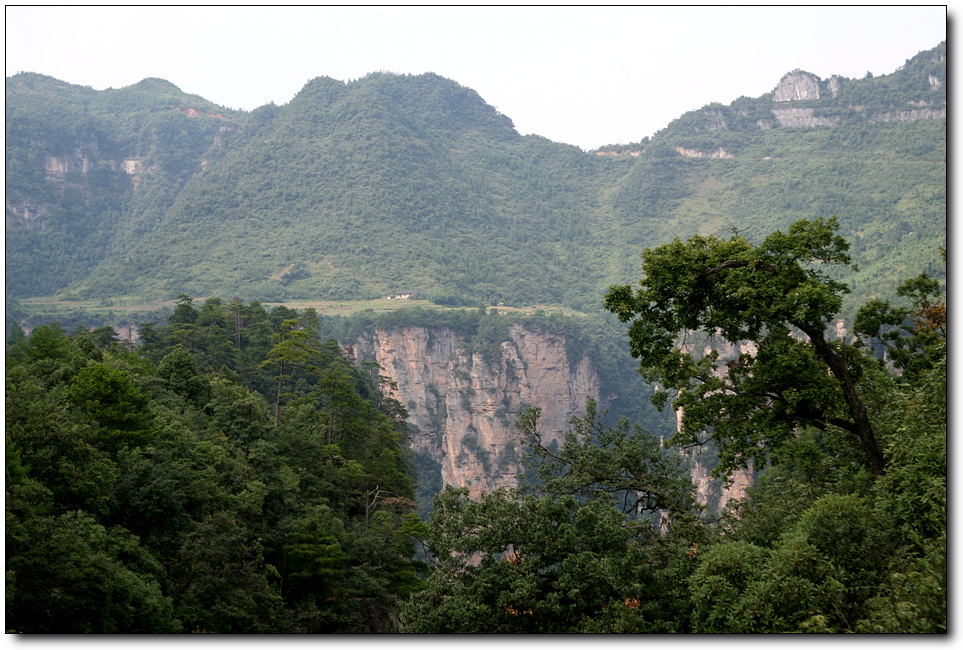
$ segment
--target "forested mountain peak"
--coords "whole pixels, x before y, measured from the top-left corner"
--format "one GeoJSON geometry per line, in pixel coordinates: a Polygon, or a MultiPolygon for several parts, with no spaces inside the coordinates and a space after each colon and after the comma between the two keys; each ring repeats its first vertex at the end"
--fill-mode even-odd
{"type": "Polygon", "coordinates": [[[117,89],[109,89],[98,94],[99,104],[105,108],[119,111],[132,110],[161,110],[173,108],[183,111],[193,110],[213,114],[241,114],[235,111],[221,107],[199,96],[186,93],[173,83],[159,78],[146,78],[138,83],[117,89]]]}
{"type": "Polygon", "coordinates": [[[713,103],[685,114],[657,134],[662,137],[684,137],[699,133],[725,131],[743,132],[785,127],[837,126],[870,122],[907,121],[929,117],[945,117],[946,95],[946,45],[944,41],[935,48],[919,53],[891,74],[874,77],[868,73],[862,79],[851,79],[837,75],[824,79],[810,72],[798,69],[787,72],[770,92],[756,98],[740,97],[727,105],[713,103]],[[921,107],[929,110],[921,113],[921,107]]]}
{"type": "Polygon", "coordinates": [[[181,92],[180,88],[171,82],[162,78],[152,77],[147,77],[136,83],[126,87],[127,88],[142,91],[177,92],[181,92]]]}
{"type": "Polygon", "coordinates": [[[717,232],[740,223],[768,232],[798,219],[837,214],[861,265],[873,271],[863,290],[871,295],[934,260],[945,229],[945,44],[918,55],[892,75],[852,80],[797,73],[812,93],[776,98],[777,92],[688,112],[648,141],[629,147],[634,156],[598,156],[536,136],[520,136],[511,122],[473,90],[436,74],[406,75],[378,72],[347,82],[324,77],[313,78],[288,104],[235,112],[181,91],[168,81],[149,78],[125,88],[96,91],[26,72],[7,79],[7,271],[9,295],[134,300],[170,299],[178,295],[228,295],[265,300],[378,298],[408,287],[423,290],[438,304],[561,305],[595,311],[607,286],[631,280],[638,250],[685,232],[717,232]]]}
{"type": "Polygon", "coordinates": [[[44,91],[76,94],[81,93],[92,94],[96,92],[92,88],[68,83],[47,75],[31,72],[19,72],[6,78],[6,91],[9,99],[17,96],[10,94],[15,91],[19,94],[44,91]]]}
{"type": "Polygon", "coordinates": [[[372,117],[384,117],[390,114],[418,125],[422,129],[435,133],[446,132],[459,132],[476,129],[489,129],[492,134],[514,133],[511,120],[486,103],[478,93],[453,81],[433,73],[416,75],[376,72],[349,82],[341,82],[324,76],[310,80],[285,108],[302,116],[304,111],[324,111],[328,117],[337,118],[352,117],[361,112],[370,113],[372,117]]]}
{"type": "Polygon", "coordinates": [[[72,101],[75,109],[84,108],[93,114],[89,116],[95,119],[109,112],[154,111],[175,108],[201,110],[208,112],[233,114],[238,112],[217,105],[199,96],[186,93],[174,84],[164,79],[148,77],[136,83],[119,88],[109,88],[99,92],[88,86],[75,85],[41,74],[30,72],[22,72],[6,78],[6,98],[9,109],[34,110],[57,99],[72,101]]]}

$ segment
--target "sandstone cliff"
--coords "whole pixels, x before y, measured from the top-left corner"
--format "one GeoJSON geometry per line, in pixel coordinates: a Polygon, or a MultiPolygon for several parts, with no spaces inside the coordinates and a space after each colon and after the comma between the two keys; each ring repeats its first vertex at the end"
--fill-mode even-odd
{"type": "MultiPolygon", "coordinates": [[[[773,91],[773,102],[780,103],[802,101],[812,102],[820,99],[820,77],[807,72],[796,70],[785,75],[773,91]]],[[[886,122],[897,121],[906,122],[927,119],[946,119],[946,107],[929,108],[926,101],[910,101],[909,104],[920,107],[871,113],[867,111],[861,106],[851,106],[853,110],[864,115],[868,122],[886,122]]],[[[783,127],[801,127],[834,126],[841,123],[841,116],[818,116],[813,107],[794,107],[790,108],[772,108],[772,114],[783,127]]],[[[843,80],[837,76],[833,76],[825,83],[832,97],[837,97],[843,80]]],[[[927,77],[927,84],[933,88],[940,88],[942,82],[935,76],[930,73],[927,77]]]]}
{"type": "MultiPolygon", "coordinates": [[[[90,201],[91,191],[88,181],[88,175],[99,167],[115,172],[121,171],[131,178],[135,190],[142,174],[147,171],[139,158],[126,158],[118,160],[102,157],[96,140],[82,143],[73,152],[62,155],[45,155],[44,160],[44,171],[46,180],[60,195],[66,190],[78,191],[86,203],[90,201]]],[[[5,227],[9,229],[23,227],[32,230],[46,230],[48,223],[42,218],[51,208],[50,202],[35,202],[24,200],[11,201],[8,196],[5,203],[5,227]]]]}
{"type": "Polygon", "coordinates": [[[707,513],[713,516],[718,516],[724,511],[730,501],[738,501],[747,497],[747,489],[754,484],[754,469],[751,461],[748,469],[735,471],[729,478],[731,482],[727,486],[711,475],[713,456],[709,454],[695,452],[688,454],[690,477],[694,486],[696,497],[699,503],[707,507],[707,513]]]}
{"type": "MultiPolygon", "coordinates": [[[[725,510],[729,501],[738,501],[747,497],[747,489],[753,485],[755,476],[754,467],[751,460],[747,469],[734,471],[728,478],[730,483],[726,485],[720,480],[712,477],[711,471],[715,466],[715,453],[703,450],[682,451],[687,458],[691,477],[698,502],[705,506],[710,515],[717,516],[725,510]]],[[[719,360],[715,374],[721,377],[726,373],[726,362],[737,358],[742,354],[755,355],[758,351],[755,343],[748,341],[735,345],[723,339],[714,337],[703,342],[700,351],[698,345],[683,343],[681,347],[688,353],[697,352],[700,356],[707,355],[713,351],[719,352],[719,360]]],[[[682,413],[680,409],[677,413],[677,428],[681,429],[682,413]]]]}
{"type": "MultiPolygon", "coordinates": [[[[697,450],[692,452],[683,452],[688,458],[691,479],[694,484],[698,501],[705,506],[711,515],[720,515],[730,501],[739,501],[747,496],[746,490],[754,484],[755,468],[750,460],[748,469],[735,471],[729,477],[729,486],[711,476],[711,470],[715,466],[713,454],[697,450]]],[[[740,354],[755,355],[758,351],[754,342],[745,342],[735,345],[720,338],[712,338],[703,342],[701,346],[692,344],[683,344],[682,348],[687,352],[696,352],[701,355],[707,355],[714,350],[719,353],[719,359],[716,374],[721,377],[726,371],[726,362],[738,358],[740,354]]],[[[838,318],[828,333],[836,339],[846,339],[849,334],[844,320],[838,318]]],[[[801,340],[806,340],[806,336],[799,331],[792,334],[801,340]]],[[[680,410],[677,414],[677,427],[681,428],[682,414],[680,410]]]]}
{"type": "Polygon", "coordinates": [[[465,339],[448,328],[404,327],[388,331],[378,330],[355,347],[359,361],[375,360],[395,385],[394,396],[409,410],[409,422],[419,429],[412,442],[416,451],[425,451],[441,464],[443,483],[468,488],[474,498],[503,486],[516,486],[519,472],[520,442],[514,423],[521,410],[534,405],[541,408],[541,429],[547,441],[562,439],[571,418],[584,410],[587,396],[599,400],[600,382],[593,362],[586,355],[570,364],[564,335],[516,325],[509,328],[509,340],[501,343],[498,355],[469,352],[465,339]]]}
{"type": "Polygon", "coordinates": [[[818,100],[820,97],[818,77],[806,72],[796,70],[787,74],[782,78],[774,91],[773,102],[779,102],[806,100],[818,100]]]}
{"type": "MultiPolygon", "coordinates": [[[[516,325],[509,328],[509,340],[502,342],[497,357],[469,351],[466,339],[448,328],[408,327],[377,331],[358,341],[354,349],[358,362],[375,361],[394,385],[391,395],[408,409],[408,421],[417,429],[411,444],[416,451],[426,453],[440,464],[443,483],[468,488],[473,499],[501,487],[518,485],[520,442],[514,423],[521,410],[534,405],[541,408],[540,427],[547,444],[563,438],[572,417],[583,412],[587,396],[600,401],[601,388],[598,374],[592,362],[585,356],[571,364],[568,358],[565,336],[516,325]]],[[[753,469],[733,475],[728,488],[709,474],[714,460],[709,453],[687,454],[691,476],[700,502],[708,506],[710,513],[719,514],[729,501],[744,498],[753,478],[753,469]]],[[[749,351],[750,346],[719,351],[726,357],[749,351]]]]}

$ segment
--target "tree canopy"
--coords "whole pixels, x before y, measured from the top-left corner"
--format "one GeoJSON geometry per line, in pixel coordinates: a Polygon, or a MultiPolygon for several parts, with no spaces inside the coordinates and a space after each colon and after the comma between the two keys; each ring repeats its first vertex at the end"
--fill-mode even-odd
{"type": "Polygon", "coordinates": [[[881,334],[871,324],[899,323],[898,334],[885,339],[890,348],[905,352],[890,361],[870,356],[861,342],[831,341],[826,334],[845,287],[830,276],[829,263],[847,264],[846,242],[836,235],[834,219],[800,223],[754,247],[738,234],[730,239],[695,237],[646,252],[642,288],[614,287],[608,297],[610,307],[631,322],[630,336],[643,373],[661,384],[660,404],[675,390],[674,406],[684,408],[676,444],[685,448],[710,436],[720,450],[722,475],[755,457],[757,481],[717,519],[705,517],[688,476],[678,471],[683,451],[624,421],[610,427],[591,400],[560,445],[545,445],[538,428],[538,409],[525,412],[516,424],[527,445],[523,486],[468,500],[466,491],[447,488],[436,497],[428,525],[415,531],[423,540],[433,564],[425,589],[414,594],[401,613],[410,632],[638,632],[749,633],[774,632],[946,632],[946,406],[945,309],[941,288],[924,276],[907,281],[898,293],[915,301],[912,308],[875,305],[865,314],[866,338],[881,334]],[[848,373],[886,467],[876,472],[845,395],[841,373],[848,373]],[[728,362],[692,343],[698,330],[713,332],[707,343],[736,350],[728,362]]]}
{"type": "Polygon", "coordinates": [[[198,308],[185,296],[164,326],[154,325],[141,346],[127,347],[110,331],[66,333],[57,323],[40,327],[8,346],[6,370],[6,625],[9,632],[37,633],[236,632],[353,632],[398,630],[391,614],[421,581],[406,517],[414,510],[415,475],[406,442],[408,430],[396,409],[385,409],[369,372],[346,362],[337,343],[319,341],[317,313],[267,312],[257,304],[233,304],[236,318],[215,298],[198,308]]]}
{"type": "Polygon", "coordinates": [[[675,577],[695,560],[684,552],[694,530],[686,525],[693,504],[691,483],[685,478],[679,456],[663,448],[658,438],[623,420],[613,427],[603,425],[604,415],[590,399],[584,414],[573,419],[564,445],[554,451],[542,444],[536,409],[525,413],[517,424],[528,451],[525,462],[528,487],[511,490],[502,489],[471,502],[465,489],[447,488],[435,498],[433,511],[421,534],[426,538],[435,565],[424,589],[401,612],[408,632],[551,633],[582,631],[611,632],[686,632],[688,607],[675,577]],[[663,528],[662,511],[673,513],[672,533],[663,528]]]}
{"type": "MultiPolygon", "coordinates": [[[[526,411],[517,421],[525,470],[521,487],[469,499],[464,490],[441,489],[427,522],[418,518],[403,406],[381,398],[373,368],[353,366],[333,340],[322,341],[317,313],[210,299],[198,309],[186,296],[164,325],[152,325],[137,346],[106,328],[68,332],[54,324],[12,334],[7,348],[6,471],[7,626],[13,632],[613,632],[652,633],[803,632],[946,632],[947,363],[944,289],[926,276],[908,280],[897,293],[912,305],[872,305],[863,321],[868,346],[841,345],[887,464],[884,476],[870,473],[861,440],[841,427],[801,418],[756,470],[756,483],[720,516],[708,514],[685,466],[684,451],[623,418],[611,425],[606,412],[590,400],[559,444],[545,444],[537,410],[526,411]],[[875,360],[867,352],[888,347],[902,354],[875,360]]],[[[774,347],[767,364],[789,363],[798,389],[836,395],[840,419],[847,409],[827,365],[800,335],[776,338],[764,322],[757,332],[774,347]]],[[[751,270],[760,248],[739,242],[705,265],[717,281],[727,272],[751,270]]],[[[463,313],[451,316],[476,335],[471,344],[483,347],[500,323],[463,313]]],[[[832,278],[802,273],[797,284],[833,306],[832,278]]],[[[760,299],[756,312],[770,317],[787,309],[760,299]]],[[[731,314],[722,316],[735,335],[748,330],[731,314]]],[[[829,221],[816,228],[839,250],[829,221]]],[[[733,304],[753,304],[751,290],[733,304]]],[[[709,355],[689,358],[697,368],[709,355]]]]}
{"type": "Polygon", "coordinates": [[[632,354],[639,359],[642,375],[664,389],[653,398],[663,405],[674,390],[673,408],[682,412],[679,442],[697,445],[708,432],[719,446],[723,473],[754,459],[764,463],[767,454],[791,438],[798,425],[835,426],[859,437],[870,470],[881,475],[886,464],[856,385],[864,355],[842,339],[828,339],[848,287],[831,276],[830,265],[849,265],[848,244],[837,232],[837,219],[798,220],[784,233],[776,231],[756,247],[743,237],[696,236],[644,251],[643,276],[637,291],[626,285],[612,287],[606,297],[606,308],[631,325],[628,333],[632,354]],[[699,333],[739,351],[725,366],[720,366],[717,348],[705,354],[694,340],[699,333]]]}

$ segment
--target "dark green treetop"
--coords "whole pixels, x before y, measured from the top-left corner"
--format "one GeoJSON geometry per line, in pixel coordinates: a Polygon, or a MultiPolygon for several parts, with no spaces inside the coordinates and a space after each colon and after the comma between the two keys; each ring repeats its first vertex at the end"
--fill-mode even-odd
{"type": "Polygon", "coordinates": [[[664,406],[670,389],[675,392],[673,408],[682,410],[681,429],[677,437],[682,444],[698,444],[708,430],[720,449],[719,473],[724,475],[753,458],[760,461],[793,436],[794,428],[805,423],[822,428],[832,425],[858,435],[872,473],[882,475],[885,462],[855,384],[861,355],[842,341],[829,341],[826,334],[848,289],[826,272],[829,265],[850,265],[847,241],[837,234],[837,219],[798,220],[785,232],[773,232],[757,247],[738,234],[728,239],[698,235],[644,251],[643,276],[637,291],[628,286],[613,286],[606,296],[606,308],[631,325],[628,332],[632,354],[639,359],[642,375],[663,387],[652,399],[664,406]],[[746,349],[721,372],[716,349],[699,358],[691,343],[697,331],[736,346],[750,342],[756,350],[746,349]]]}
{"type": "Polygon", "coordinates": [[[414,594],[402,611],[407,633],[471,632],[480,633],[649,632],[686,632],[687,599],[678,591],[695,558],[686,552],[694,539],[703,540],[689,515],[694,513],[692,486],[674,453],[664,449],[658,438],[622,420],[614,428],[603,425],[605,414],[589,399],[584,414],[571,419],[572,428],[561,447],[546,446],[538,428],[538,410],[526,411],[516,424],[530,452],[524,457],[527,486],[510,490],[503,488],[472,502],[467,490],[449,486],[435,497],[433,512],[421,534],[427,537],[435,567],[423,591],[414,594]],[[659,510],[671,511],[672,523],[668,530],[660,527],[659,510]]]}
{"type": "MultiPolygon", "coordinates": [[[[917,277],[908,279],[897,288],[897,295],[911,300],[912,307],[891,306],[889,301],[874,299],[867,302],[858,312],[854,325],[856,332],[883,346],[894,366],[903,371],[909,377],[918,377],[923,371],[931,368],[946,356],[947,320],[947,309],[939,281],[924,272],[917,277]]],[[[943,247],[942,252],[945,261],[946,251],[943,247]]]]}

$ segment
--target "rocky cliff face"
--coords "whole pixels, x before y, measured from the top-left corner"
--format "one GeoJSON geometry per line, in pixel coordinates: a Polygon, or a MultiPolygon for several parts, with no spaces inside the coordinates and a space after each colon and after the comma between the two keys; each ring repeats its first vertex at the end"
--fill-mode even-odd
{"type": "MultiPolygon", "coordinates": [[[[443,483],[468,488],[473,499],[501,487],[517,486],[521,445],[514,423],[522,409],[533,406],[541,407],[540,429],[547,444],[561,441],[572,417],[583,412],[587,396],[600,401],[601,387],[595,367],[586,356],[573,363],[568,360],[565,336],[514,325],[496,355],[470,352],[464,338],[447,328],[407,327],[377,331],[357,342],[354,350],[358,362],[375,361],[394,385],[391,396],[400,401],[409,412],[408,422],[418,429],[411,442],[416,451],[426,453],[440,464],[443,483]]],[[[714,461],[709,454],[690,454],[689,463],[698,498],[714,514],[720,513],[729,501],[744,498],[753,478],[753,469],[733,475],[728,488],[709,474],[714,461]]],[[[726,357],[750,351],[751,345],[719,351],[726,357]]]]}
{"type": "MultiPolygon", "coordinates": [[[[468,488],[473,499],[501,487],[517,486],[521,445],[514,423],[522,409],[533,406],[541,407],[540,429],[547,444],[561,441],[572,417],[583,412],[588,396],[601,402],[601,386],[596,368],[586,356],[569,361],[565,336],[515,324],[496,352],[471,351],[466,338],[445,327],[405,327],[376,331],[358,341],[353,350],[357,362],[375,361],[382,367],[380,372],[394,384],[391,395],[408,409],[408,420],[417,430],[411,443],[416,451],[425,452],[440,464],[443,483],[468,488]]],[[[714,515],[720,514],[731,501],[743,499],[754,480],[754,467],[731,474],[728,487],[710,475],[716,461],[712,452],[686,452],[697,499],[714,515]]],[[[725,362],[744,354],[754,355],[757,350],[751,341],[735,345],[718,338],[683,345],[683,350],[703,355],[715,350],[721,355],[717,373],[725,373],[725,362]]],[[[847,338],[846,322],[838,320],[832,332],[837,338],[847,338]]]]}
{"type": "Polygon", "coordinates": [[[375,360],[396,387],[393,394],[409,411],[409,422],[419,429],[413,440],[414,449],[426,452],[440,463],[444,483],[468,488],[473,499],[503,486],[516,486],[521,448],[514,421],[525,407],[541,407],[540,429],[548,442],[562,439],[571,418],[584,410],[586,397],[600,399],[599,377],[593,364],[585,355],[571,364],[568,359],[565,336],[512,325],[508,340],[500,344],[498,354],[469,352],[464,339],[448,328],[405,327],[388,331],[380,330],[355,346],[359,361],[375,360]]]}
{"type": "Polygon", "coordinates": [[[714,151],[707,152],[694,149],[677,146],[673,148],[682,155],[687,157],[710,158],[734,158],[735,156],[721,147],[714,151]]]}
{"type": "MultiPolygon", "coordinates": [[[[139,158],[127,158],[119,160],[101,157],[96,140],[80,144],[74,152],[61,155],[48,155],[44,157],[44,171],[46,180],[59,195],[68,190],[78,191],[86,203],[90,200],[91,192],[88,182],[88,175],[99,166],[103,166],[111,172],[122,172],[131,178],[135,190],[142,174],[147,171],[139,158]]],[[[32,230],[46,230],[47,224],[43,217],[51,208],[50,203],[24,200],[12,201],[8,197],[5,203],[6,218],[4,226],[8,229],[23,227],[32,230]]]]}
{"type": "MultiPolygon", "coordinates": [[[[696,450],[682,453],[688,457],[691,480],[695,488],[697,501],[707,507],[707,512],[711,515],[717,516],[724,511],[729,501],[737,501],[747,497],[747,489],[754,484],[755,471],[751,460],[746,470],[737,470],[729,476],[729,485],[725,485],[722,481],[712,477],[711,471],[715,466],[715,458],[713,454],[705,451],[696,450]]],[[[735,345],[718,337],[704,342],[700,351],[696,345],[684,344],[680,347],[687,353],[696,352],[701,356],[707,355],[713,351],[719,352],[719,360],[715,374],[721,378],[726,372],[726,362],[737,358],[742,354],[755,355],[758,351],[756,344],[750,341],[735,345]]],[[[677,413],[677,428],[681,429],[682,413],[680,409],[677,413]]],[[[845,336],[843,321],[838,321],[837,330],[842,327],[845,336]]]]}
{"type": "Polygon", "coordinates": [[[690,477],[695,488],[696,497],[699,503],[707,507],[707,512],[713,516],[718,516],[724,511],[730,501],[738,501],[747,497],[747,489],[753,485],[754,479],[754,469],[751,461],[748,469],[735,471],[730,477],[730,485],[725,485],[711,475],[712,463],[712,458],[695,452],[689,456],[690,477]]]}
{"type": "MultiPolygon", "coordinates": [[[[735,471],[729,478],[729,486],[711,476],[711,471],[714,466],[714,457],[710,454],[696,451],[688,453],[691,480],[694,484],[698,501],[707,507],[709,514],[720,515],[730,501],[737,501],[746,497],[746,490],[754,484],[755,471],[751,460],[747,469],[735,471]]],[[[724,376],[727,361],[738,358],[740,354],[756,355],[758,348],[753,342],[745,342],[735,345],[721,339],[710,339],[701,346],[687,344],[682,346],[686,352],[696,352],[703,356],[715,351],[719,353],[719,361],[716,372],[719,377],[724,376]]],[[[845,340],[849,334],[844,320],[838,319],[827,333],[838,339],[845,340]]],[[[677,427],[681,428],[682,414],[680,410],[677,414],[677,427]]],[[[808,340],[800,331],[792,334],[801,340],[808,340]]]]}
{"type": "Polygon", "coordinates": [[[837,117],[826,117],[816,116],[813,108],[789,108],[785,109],[773,109],[772,113],[782,126],[787,127],[804,127],[827,126],[833,126],[839,123],[840,119],[837,117]]]}
{"type": "Polygon", "coordinates": [[[781,79],[774,92],[773,101],[780,102],[803,100],[816,100],[820,98],[819,85],[819,78],[807,72],[797,70],[787,74],[781,79]]]}

